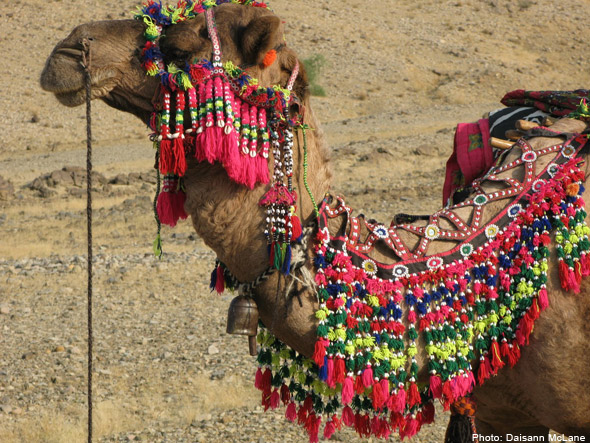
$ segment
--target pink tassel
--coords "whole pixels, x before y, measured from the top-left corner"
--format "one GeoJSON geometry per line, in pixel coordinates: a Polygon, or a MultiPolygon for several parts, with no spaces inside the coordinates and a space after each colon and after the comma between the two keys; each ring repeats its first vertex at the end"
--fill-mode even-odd
{"type": "MultiPolygon", "coordinates": [[[[255,183],[260,183],[265,184],[269,183],[269,169],[268,160],[261,156],[262,155],[258,155],[253,159],[254,163],[254,169],[255,183]]],[[[293,238],[298,238],[297,236],[293,238]]]]}
{"type": "Polygon", "coordinates": [[[291,402],[287,407],[286,409],[285,416],[290,422],[294,423],[297,416],[295,403],[291,402]]]}
{"type": "Polygon", "coordinates": [[[382,394],[383,394],[384,398],[383,404],[387,404],[388,401],[390,396],[389,385],[389,381],[386,379],[381,379],[380,382],[382,394]]]}
{"type": "Polygon", "coordinates": [[[342,402],[345,406],[346,405],[350,404],[354,394],[354,390],[352,378],[351,377],[347,377],[344,381],[342,389],[342,402]]]}
{"type": "Polygon", "coordinates": [[[408,322],[413,323],[417,322],[416,321],[416,312],[414,310],[410,310],[408,314],[408,322]]]}
{"type": "Polygon", "coordinates": [[[364,387],[368,388],[372,386],[373,384],[373,372],[371,368],[366,368],[368,369],[365,369],[362,375],[362,380],[364,387]]]}
{"type": "Polygon", "coordinates": [[[333,358],[328,358],[327,369],[327,383],[330,388],[331,388],[335,387],[334,372],[334,363],[333,358]]]}

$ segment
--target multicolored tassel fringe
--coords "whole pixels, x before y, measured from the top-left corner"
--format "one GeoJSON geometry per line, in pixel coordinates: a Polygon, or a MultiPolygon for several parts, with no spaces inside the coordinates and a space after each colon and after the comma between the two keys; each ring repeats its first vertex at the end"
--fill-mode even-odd
{"type": "MultiPolygon", "coordinates": [[[[304,426],[313,442],[318,442],[324,421],[323,435],[327,438],[342,425],[352,427],[362,436],[387,437],[395,431],[403,438],[410,437],[434,419],[433,399],[439,399],[446,410],[507,364],[513,367],[519,359],[521,347],[527,344],[536,319],[548,305],[547,282],[550,235],[554,230],[562,285],[564,289],[578,292],[581,278],[590,274],[588,263],[590,229],[585,222],[586,214],[582,198],[584,173],[579,168],[580,158],[573,158],[560,166],[551,179],[536,188],[527,207],[519,209],[513,221],[462,260],[423,272],[389,280],[375,277],[375,267],[354,265],[345,248],[335,246],[327,228],[321,225],[317,238],[315,265],[320,307],[316,314],[319,323],[314,354],[311,359],[300,356],[262,327],[258,337],[260,345],[256,385],[262,392],[262,403],[266,409],[286,405],[286,417],[304,426]],[[416,359],[419,333],[426,345],[430,378],[426,386],[418,384],[419,365],[416,359]]],[[[347,245],[347,238],[339,237],[338,245],[347,245]]]]}

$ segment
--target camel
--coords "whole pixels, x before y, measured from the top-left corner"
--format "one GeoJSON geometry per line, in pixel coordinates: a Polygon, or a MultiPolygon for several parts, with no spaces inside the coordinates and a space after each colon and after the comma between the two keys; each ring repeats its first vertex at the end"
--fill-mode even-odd
{"type": "MultiPolygon", "coordinates": [[[[267,8],[218,1],[213,13],[224,61],[243,68],[263,86],[286,85],[293,78],[293,93],[300,101],[288,101],[287,111],[293,114],[302,113],[304,125],[314,130],[296,132],[293,142],[293,184],[299,195],[296,212],[308,241],[300,250],[303,262],[287,276],[277,270],[254,288],[252,296],[258,307],[260,318],[272,335],[301,355],[313,359],[317,350],[318,312],[321,306],[317,290],[323,286],[313,265],[318,235],[316,205],[330,190],[331,175],[328,151],[311,105],[306,75],[293,50],[284,44],[281,20],[267,8]],[[267,64],[266,55],[274,49],[277,57],[267,64]],[[298,66],[299,74],[292,78],[298,66]],[[315,275],[315,283],[308,278],[315,275]]],[[[546,290],[548,306],[536,321],[528,344],[520,348],[520,360],[511,368],[491,367],[497,375],[474,387],[474,397],[477,401],[476,426],[481,442],[500,435],[501,442],[509,433],[514,441],[546,440],[550,429],[582,440],[590,438],[590,388],[587,377],[590,358],[585,346],[590,340],[590,327],[585,320],[590,312],[587,283],[582,280],[578,295],[561,287],[555,248],[551,245],[546,290]]],[[[111,20],[80,25],[54,48],[41,75],[41,87],[53,93],[65,106],[78,106],[85,102],[84,70],[80,63],[85,51],[89,52],[92,99],[100,99],[109,105],[148,122],[161,93],[159,78],[148,76],[142,64],[141,50],[146,43],[146,22],[139,20],[111,20]]],[[[269,269],[268,244],[264,235],[266,211],[258,204],[272,186],[268,183],[240,184],[231,179],[222,162],[202,161],[188,155],[183,177],[186,199],[184,207],[196,231],[235,279],[241,282],[252,282],[269,269]]],[[[210,59],[214,49],[205,14],[195,14],[188,19],[167,27],[159,42],[165,63],[180,66],[193,60],[210,59]]],[[[391,269],[403,261],[398,249],[387,247],[375,239],[380,227],[349,215],[335,199],[327,198],[324,204],[340,213],[325,217],[319,237],[334,237],[349,229],[348,220],[358,220],[356,239],[374,238],[375,246],[366,250],[367,265],[384,264],[391,269]]],[[[392,228],[400,242],[413,248],[428,244],[427,257],[436,257],[462,245],[461,240],[447,242],[427,232],[432,222],[416,222],[392,228]]],[[[518,144],[501,159],[498,168],[516,162],[530,146],[539,171],[553,159],[536,153],[548,147],[558,145],[564,140],[546,136],[538,136],[518,144]]],[[[498,172],[498,177],[480,181],[481,189],[488,194],[505,190],[506,178],[522,181],[526,160],[519,167],[498,172]]],[[[428,381],[426,344],[422,336],[417,341],[416,364],[421,368],[416,382],[428,381]]],[[[582,133],[587,127],[581,120],[561,119],[551,129],[565,133],[582,133]]],[[[487,204],[481,220],[482,226],[494,220],[497,214],[506,209],[506,200],[498,199],[487,204]]],[[[476,204],[454,208],[459,219],[470,220],[476,204]]],[[[435,229],[453,231],[452,222],[441,220],[435,229]]],[[[401,323],[406,329],[410,323],[405,312],[401,323]]],[[[404,426],[398,423],[402,436],[411,434],[404,426]]],[[[273,173],[272,153],[268,163],[269,175],[273,173]]],[[[589,200],[590,191],[584,191],[582,199],[589,200]]],[[[370,380],[366,389],[376,391],[370,380]]],[[[476,369],[479,362],[475,357],[472,362],[476,369]]]]}

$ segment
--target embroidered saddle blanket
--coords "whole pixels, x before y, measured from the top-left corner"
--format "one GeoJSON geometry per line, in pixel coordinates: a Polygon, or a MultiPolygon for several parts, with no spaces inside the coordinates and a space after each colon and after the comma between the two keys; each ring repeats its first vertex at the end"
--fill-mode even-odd
{"type": "Polygon", "coordinates": [[[498,164],[473,183],[474,194],[460,204],[437,211],[423,224],[385,225],[356,216],[340,197],[325,199],[320,210],[315,260],[319,302],[317,340],[312,360],[297,354],[262,327],[258,340],[261,345],[255,384],[262,392],[263,406],[273,408],[284,402],[288,419],[304,425],[313,441],[318,441],[322,421],[324,438],[328,438],[342,425],[354,427],[361,436],[387,437],[394,431],[402,437],[414,435],[423,424],[434,421],[434,399],[440,399],[445,407],[467,395],[507,363],[512,366],[519,360],[521,347],[527,343],[535,321],[548,304],[546,289],[549,249],[553,236],[562,287],[578,293],[582,276],[590,275],[588,228],[585,221],[581,151],[589,144],[587,136],[576,135],[562,143],[535,151],[523,138],[498,160],[498,164]],[[418,359],[419,335],[425,345],[426,362],[418,359]]]}

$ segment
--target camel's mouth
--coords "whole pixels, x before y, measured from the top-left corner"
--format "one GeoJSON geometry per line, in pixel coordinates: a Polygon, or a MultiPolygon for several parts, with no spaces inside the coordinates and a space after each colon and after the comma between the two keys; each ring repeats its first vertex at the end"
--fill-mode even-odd
{"type": "MultiPolygon", "coordinates": [[[[82,61],[82,50],[76,48],[62,47],[56,49],[48,59],[40,79],[41,86],[44,90],[54,93],[59,102],[64,105],[70,107],[78,106],[84,103],[86,98],[86,77],[82,61]]],[[[91,70],[91,83],[92,89],[91,98],[94,99],[103,97],[110,92],[116,84],[117,73],[110,70],[91,70]]]]}

